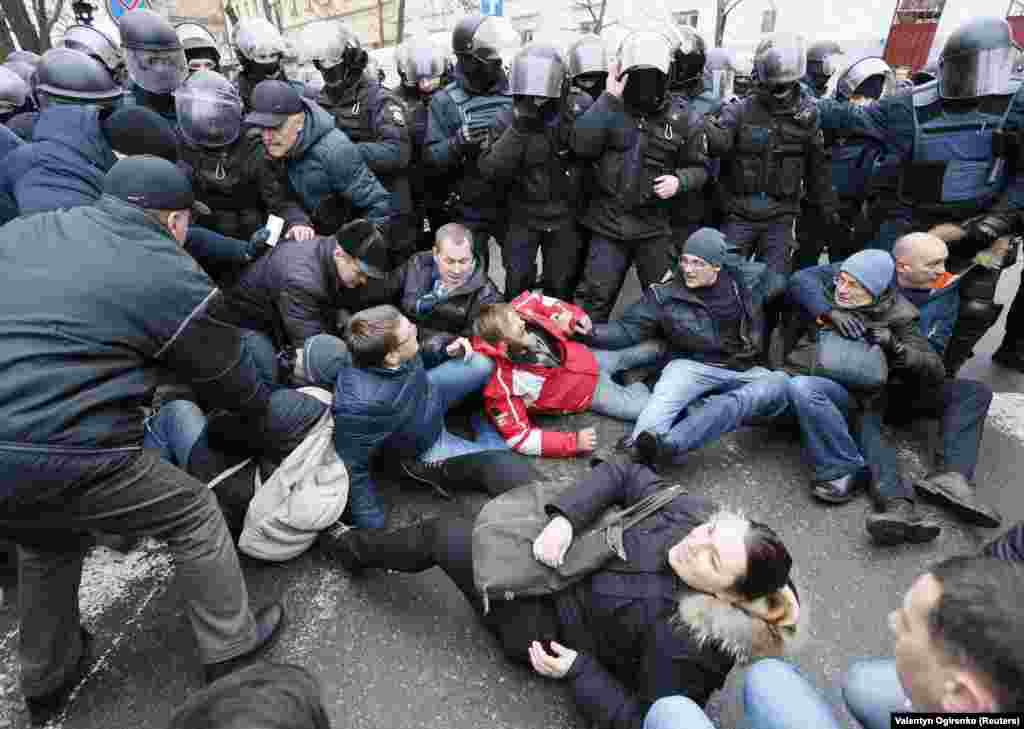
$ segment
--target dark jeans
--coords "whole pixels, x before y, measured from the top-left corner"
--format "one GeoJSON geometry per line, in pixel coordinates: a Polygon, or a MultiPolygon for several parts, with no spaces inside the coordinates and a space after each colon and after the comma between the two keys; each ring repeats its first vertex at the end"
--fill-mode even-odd
{"type": "Polygon", "coordinates": [[[1011,304],[1007,317],[1004,337],[1001,346],[1009,351],[1024,355],[1024,296],[1021,292],[1024,287],[1024,271],[1019,277],[1018,286],[1011,304]]]}
{"type": "Polygon", "coordinates": [[[630,266],[635,263],[642,289],[661,280],[670,267],[670,237],[630,241],[614,240],[595,233],[591,238],[588,256],[581,281],[576,292],[576,303],[587,312],[593,321],[597,323],[608,321],[630,266]]]}
{"type": "Polygon", "coordinates": [[[15,485],[15,491],[0,502],[0,535],[19,543],[19,592],[21,683],[26,697],[44,695],[62,686],[72,675],[82,651],[78,597],[87,534],[94,531],[135,537],[150,536],[167,542],[175,560],[178,583],[204,664],[233,658],[251,649],[258,639],[234,545],[213,494],[203,484],[161,459],[158,451],[133,448],[105,450],[0,443],[0,482],[15,485]]]}
{"type": "Polygon", "coordinates": [[[536,284],[536,260],[538,249],[543,250],[542,281],[543,292],[547,295],[566,300],[571,299],[573,282],[576,274],[581,247],[579,235],[574,223],[571,219],[560,229],[548,231],[533,230],[523,223],[511,223],[501,251],[506,272],[505,298],[510,301],[523,292],[534,288],[536,284]]]}
{"type": "Polygon", "coordinates": [[[795,246],[793,230],[794,216],[788,215],[762,221],[751,221],[732,215],[727,217],[722,231],[730,250],[746,258],[756,254],[756,259],[763,262],[774,272],[785,274],[789,272],[791,264],[791,255],[795,246]]]}
{"type": "Polygon", "coordinates": [[[992,399],[992,390],[985,384],[970,380],[957,379],[947,381],[938,388],[922,390],[906,385],[894,385],[888,388],[887,421],[898,423],[924,417],[939,418],[942,448],[937,458],[937,470],[958,472],[970,481],[974,477],[985,421],[992,399]]]}
{"type": "Polygon", "coordinates": [[[353,530],[348,536],[364,567],[388,569],[409,573],[415,573],[439,566],[481,615],[484,625],[498,638],[506,655],[513,660],[528,662],[528,648],[531,641],[559,640],[558,622],[553,603],[548,597],[518,599],[513,601],[492,601],[488,613],[483,615],[483,605],[473,579],[472,536],[474,522],[470,519],[441,517],[425,520],[404,528],[388,532],[376,530],[353,530]]]}

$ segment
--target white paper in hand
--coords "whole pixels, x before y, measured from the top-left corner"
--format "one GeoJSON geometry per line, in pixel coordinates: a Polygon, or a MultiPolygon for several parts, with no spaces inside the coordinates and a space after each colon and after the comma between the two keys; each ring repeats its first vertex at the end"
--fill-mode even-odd
{"type": "Polygon", "coordinates": [[[270,236],[266,243],[269,246],[275,246],[279,239],[283,229],[284,221],[282,218],[274,215],[269,215],[266,226],[270,231],[270,236]]]}

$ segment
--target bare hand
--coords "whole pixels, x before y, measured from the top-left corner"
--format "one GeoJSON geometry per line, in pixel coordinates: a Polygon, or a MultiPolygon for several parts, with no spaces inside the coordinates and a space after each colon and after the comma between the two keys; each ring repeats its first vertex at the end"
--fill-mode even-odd
{"type": "Polygon", "coordinates": [[[316,235],[315,230],[311,227],[303,225],[295,225],[289,229],[285,236],[286,239],[291,239],[299,241],[307,241],[313,239],[316,235]]]}
{"type": "Polygon", "coordinates": [[[588,315],[584,314],[575,324],[574,331],[579,334],[586,335],[592,331],[593,327],[592,321],[588,315]]]}
{"type": "Polygon", "coordinates": [[[470,342],[466,337],[460,337],[446,346],[446,352],[451,358],[455,358],[461,356],[463,361],[467,361],[472,355],[474,351],[470,342]]]}
{"type": "Polygon", "coordinates": [[[656,195],[661,199],[667,199],[676,195],[678,191],[680,184],[678,177],[671,175],[662,175],[655,179],[653,188],[656,195]]]}
{"type": "Polygon", "coordinates": [[[551,650],[554,655],[549,655],[539,641],[532,641],[529,650],[531,665],[538,674],[553,679],[561,679],[570,671],[578,653],[554,641],[549,642],[551,650]]]}
{"type": "Polygon", "coordinates": [[[553,569],[559,567],[564,561],[564,557],[572,541],[573,535],[573,529],[571,523],[564,516],[555,516],[533,542],[533,555],[537,561],[553,569]]]}
{"type": "Polygon", "coordinates": [[[935,226],[928,231],[928,233],[941,239],[946,243],[957,242],[965,237],[966,233],[961,226],[954,224],[947,223],[935,226]]]}
{"type": "Polygon", "coordinates": [[[597,444],[596,430],[593,426],[580,430],[577,434],[577,450],[581,452],[591,452],[595,449],[597,444]]]}
{"type": "Polygon", "coordinates": [[[626,84],[625,78],[618,80],[619,72],[619,65],[617,61],[613,60],[609,63],[608,76],[605,91],[615,97],[621,98],[626,84]]]}

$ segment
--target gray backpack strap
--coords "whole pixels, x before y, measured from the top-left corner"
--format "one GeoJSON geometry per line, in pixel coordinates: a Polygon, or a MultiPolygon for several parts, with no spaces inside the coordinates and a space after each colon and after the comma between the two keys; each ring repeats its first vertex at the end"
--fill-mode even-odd
{"type": "Polygon", "coordinates": [[[683,494],[685,490],[680,483],[653,493],[618,514],[614,518],[606,527],[606,537],[608,544],[620,559],[627,560],[623,542],[623,536],[625,531],[653,514],[683,494]]]}

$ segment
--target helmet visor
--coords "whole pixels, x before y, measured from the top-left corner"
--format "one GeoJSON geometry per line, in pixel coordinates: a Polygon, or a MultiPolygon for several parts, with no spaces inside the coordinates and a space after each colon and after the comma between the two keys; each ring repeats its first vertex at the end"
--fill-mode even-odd
{"type": "Polygon", "coordinates": [[[183,81],[187,72],[187,64],[184,51],[180,49],[152,50],[128,49],[126,53],[126,61],[130,77],[145,90],[155,94],[166,94],[177,88],[183,81]]]}
{"type": "Polygon", "coordinates": [[[439,78],[445,73],[446,63],[444,53],[438,49],[434,49],[427,46],[411,47],[401,62],[402,71],[409,83],[414,84],[422,80],[439,78]]]}
{"type": "Polygon", "coordinates": [[[242,105],[236,95],[211,89],[181,89],[174,94],[177,119],[183,136],[189,144],[205,147],[219,147],[231,144],[238,138],[242,117],[242,105]]]}
{"type": "Polygon", "coordinates": [[[621,43],[618,50],[619,73],[620,77],[632,71],[644,69],[653,69],[658,70],[667,75],[670,63],[670,48],[668,40],[662,34],[651,32],[638,32],[628,35],[621,43]]]}
{"type": "Polygon", "coordinates": [[[807,66],[806,43],[802,36],[780,35],[762,41],[755,54],[754,67],[759,83],[767,85],[781,84],[799,81],[806,74],[807,66]]]}
{"type": "Polygon", "coordinates": [[[510,92],[515,95],[525,95],[552,99],[560,98],[565,77],[565,67],[560,58],[552,57],[542,57],[521,53],[515,57],[512,63],[510,82],[510,92]]]}
{"type": "Polygon", "coordinates": [[[940,74],[939,89],[941,97],[947,99],[967,99],[990,95],[998,95],[1009,94],[1010,82],[1019,51],[1017,47],[1012,45],[1007,47],[987,49],[948,56],[943,56],[940,60],[940,74]]]}
{"type": "Polygon", "coordinates": [[[734,95],[735,73],[732,69],[725,68],[716,70],[705,73],[709,82],[710,92],[715,99],[726,99],[730,98],[734,95]]]}
{"type": "Polygon", "coordinates": [[[480,60],[486,62],[500,61],[503,67],[509,68],[512,58],[520,46],[520,37],[506,18],[489,16],[481,23],[473,37],[474,56],[480,60]]]}
{"type": "Polygon", "coordinates": [[[574,45],[570,50],[568,60],[569,74],[574,78],[582,74],[589,73],[608,72],[608,56],[605,44],[599,38],[595,37],[574,45]]]}

